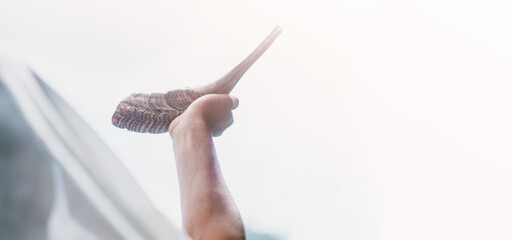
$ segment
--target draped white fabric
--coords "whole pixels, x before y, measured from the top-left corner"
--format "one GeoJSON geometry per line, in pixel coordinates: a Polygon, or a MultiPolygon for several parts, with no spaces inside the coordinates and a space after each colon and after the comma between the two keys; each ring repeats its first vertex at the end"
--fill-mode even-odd
{"type": "MultiPolygon", "coordinates": [[[[48,174],[39,174],[44,168],[25,168],[20,175],[11,177],[7,182],[14,184],[31,181],[30,176],[39,176],[50,179],[48,184],[41,186],[47,190],[42,192],[43,196],[28,199],[18,198],[21,202],[25,201],[29,205],[39,197],[51,199],[51,214],[38,225],[45,225],[48,239],[183,239],[187,238],[175,227],[155,208],[118,159],[102,141],[68,105],[24,64],[11,57],[0,56],[0,82],[6,94],[2,95],[3,104],[9,106],[12,111],[2,113],[3,118],[8,118],[3,123],[18,123],[23,131],[33,132],[35,137],[29,141],[8,142],[19,134],[26,134],[20,131],[4,132],[12,135],[2,143],[23,145],[18,152],[11,150],[1,151],[1,162],[9,162],[21,152],[42,151],[49,154],[30,158],[21,158],[27,162],[45,162],[52,171],[48,174]],[[19,109],[19,115],[11,113],[19,109]]],[[[3,220],[10,210],[13,215],[23,215],[8,206],[3,206],[6,213],[0,213],[0,219],[14,226],[24,221],[29,223],[30,219],[19,218],[15,221],[3,220]]],[[[24,229],[3,229],[0,238],[16,236],[16,231],[24,231],[24,229]]],[[[7,189],[0,189],[1,196],[8,200],[14,197],[7,189]]],[[[9,166],[18,166],[16,161],[2,170],[7,171],[9,166]]],[[[2,124],[2,131],[9,128],[8,124],[2,124]]],[[[43,235],[36,239],[44,239],[43,235]]]]}

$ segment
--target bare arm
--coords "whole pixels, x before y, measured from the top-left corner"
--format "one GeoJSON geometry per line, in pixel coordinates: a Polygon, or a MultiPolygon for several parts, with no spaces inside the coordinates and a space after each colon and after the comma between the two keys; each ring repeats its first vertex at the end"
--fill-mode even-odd
{"type": "Polygon", "coordinates": [[[219,167],[212,136],[218,136],[233,123],[233,118],[231,112],[238,104],[238,100],[227,95],[206,95],[197,100],[180,116],[172,122],[169,131],[173,140],[181,194],[182,214],[183,225],[189,235],[194,239],[245,239],[243,223],[238,210],[227,187],[219,167]]]}

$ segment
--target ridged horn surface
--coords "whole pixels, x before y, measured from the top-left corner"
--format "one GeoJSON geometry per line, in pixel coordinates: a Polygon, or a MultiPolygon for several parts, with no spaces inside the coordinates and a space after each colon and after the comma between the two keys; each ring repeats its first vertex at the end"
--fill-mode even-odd
{"type": "Polygon", "coordinates": [[[166,133],[170,124],[174,119],[183,113],[192,102],[203,95],[216,93],[221,94],[229,94],[243,75],[250,67],[270,46],[277,37],[282,31],[281,27],[276,27],[260,45],[245,59],[226,75],[213,83],[201,87],[190,89],[181,89],[168,91],[167,93],[156,93],[146,94],[140,93],[132,94],[119,103],[112,117],[112,124],[120,128],[142,133],[166,133]]]}

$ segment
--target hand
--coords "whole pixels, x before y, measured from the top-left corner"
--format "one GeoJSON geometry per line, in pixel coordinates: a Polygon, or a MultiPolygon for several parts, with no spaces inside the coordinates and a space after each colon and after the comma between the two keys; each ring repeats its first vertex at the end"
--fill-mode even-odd
{"type": "Polygon", "coordinates": [[[169,131],[172,137],[175,131],[179,131],[178,129],[197,126],[206,127],[206,130],[209,131],[212,136],[219,136],[223,133],[225,129],[232,125],[233,119],[232,110],[238,106],[238,98],[229,95],[221,94],[209,94],[196,99],[185,111],[185,112],[172,121],[169,127],[169,131]]]}
{"type": "Polygon", "coordinates": [[[203,96],[194,101],[182,114],[172,121],[169,127],[169,131],[173,140],[173,145],[181,193],[182,211],[182,226],[193,239],[245,239],[243,222],[240,216],[239,212],[223,178],[218,162],[212,137],[221,135],[225,129],[233,123],[232,110],[238,106],[238,98],[227,95],[214,94],[203,96]]]}

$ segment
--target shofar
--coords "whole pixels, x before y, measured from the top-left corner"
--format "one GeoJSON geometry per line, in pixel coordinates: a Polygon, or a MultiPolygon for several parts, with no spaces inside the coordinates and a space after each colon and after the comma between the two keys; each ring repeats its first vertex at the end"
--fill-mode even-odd
{"type": "Polygon", "coordinates": [[[140,93],[132,94],[128,97],[119,103],[112,118],[112,124],[120,128],[142,133],[162,133],[167,132],[170,124],[176,117],[183,113],[192,102],[203,95],[210,94],[229,94],[243,75],[250,67],[270,46],[282,31],[281,27],[276,27],[258,47],[245,59],[232,70],[223,77],[216,81],[202,87],[187,89],[172,90],[165,93],[158,93],[144,94],[140,93]]]}

